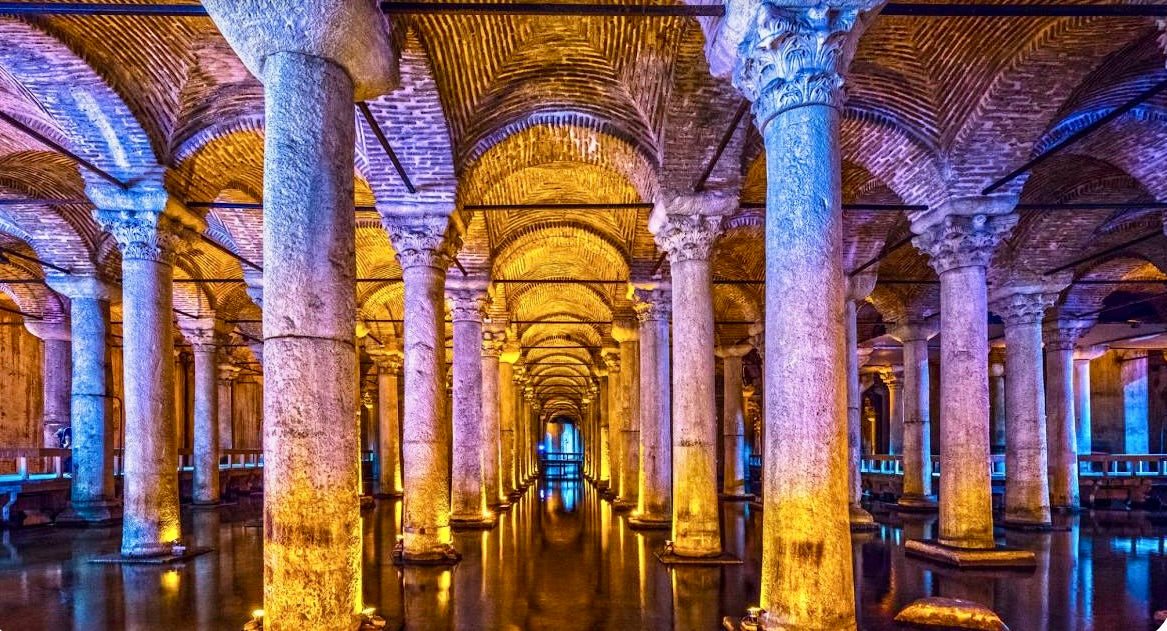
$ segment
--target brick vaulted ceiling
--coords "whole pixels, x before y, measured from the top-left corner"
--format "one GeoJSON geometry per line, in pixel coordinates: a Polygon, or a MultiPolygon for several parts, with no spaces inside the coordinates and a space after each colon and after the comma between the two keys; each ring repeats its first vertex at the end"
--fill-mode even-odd
{"type": "MultiPolygon", "coordinates": [[[[660,190],[692,188],[741,103],[734,88],[708,71],[702,27],[692,17],[647,18],[424,15],[392,17],[402,76],[401,87],[368,103],[418,190],[407,191],[366,123],[358,117],[356,160],[357,204],[441,200],[473,205],[564,203],[591,204],[651,202],[660,190]]],[[[918,18],[882,16],[864,33],[851,67],[842,128],[844,202],[855,204],[931,204],[951,194],[970,194],[1167,77],[1159,32],[1152,20],[1133,18],[918,18]]],[[[186,201],[262,202],[263,90],[206,18],[57,16],[0,20],[0,109],[121,178],[163,173],[172,194],[186,201]]],[[[614,284],[546,284],[555,279],[628,279],[648,274],[660,256],[647,229],[647,209],[469,212],[459,260],[468,269],[511,281],[493,287],[493,317],[576,324],[519,324],[513,332],[537,356],[579,363],[581,374],[610,339],[608,321],[631,316],[626,287],[614,284]]],[[[0,197],[78,200],[76,204],[0,205],[0,245],[69,269],[117,274],[117,251],[94,223],[84,196],[85,174],[75,163],[6,126],[0,126],[0,197]]],[[[1167,202],[1167,97],[1153,98],[1010,185],[1024,203],[1167,202]]],[[[1162,212],[1104,209],[1078,212],[1027,211],[993,264],[1039,272],[1163,227],[1162,212]]],[[[745,123],[733,135],[706,186],[739,191],[746,206],[765,201],[765,162],[759,135],[745,123]]],[[[759,280],[762,275],[762,211],[748,207],[730,221],[715,251],[715,278],[759,280]]],[[[908,235],[903,213],[858,211],[846,215],[845,266],[852,269],[908,235]]],[[[1161,237],[1074,268],[1075,278],[1095,280],[1165,279],[1167,247],[1161,237]]],[[[206,212],[209,239],[262,265],[262,210],[217,208],[206,212]]],[[[736,343],[762,315],[761,290],[757,285],[716,285],[714,297],[720,339],[736,343]]],[[[182,284],[175,305],[190,310],[213,309],[225,319],[255,320],[259,315],[240,283],[182,284]]],[[[400,273],[389,241],[372,212],[358,217],[358,275],[391,279],[400,273]]],[[[882,284],[871,301],[884,319],[936,313],[935,286],[882,284]]],[[[241,262],[205,244],[182,256],[176,277],[243,279],[241,262]]],[[[1065,295],[1069,312],[1096,311],[1115,291],[1138,297],[1164,290],[1145,284],[1074,286],[1065,295]]],[[[401,319],[401,285],[385,281],[358,286],[363,318],[401,319]]],[[[909,246],[889,254],[876,268],[883,279],[936,279],[923,257],[909,246]]],[[[34,285],[3,286],[20,310],[49,317],[64,316],[63,300],[34,285]]],[[[0,279],[42,276],[37,265],[0,265],[0,279]]],[[[371,327],[382,341],[400,334],[399,324],[382,322],[371,327]]],[[[1150,302],[1162,323],[1167,301],[1150,302]]],[[[252,337],[258,327],[239,324],[252,337]]]]}

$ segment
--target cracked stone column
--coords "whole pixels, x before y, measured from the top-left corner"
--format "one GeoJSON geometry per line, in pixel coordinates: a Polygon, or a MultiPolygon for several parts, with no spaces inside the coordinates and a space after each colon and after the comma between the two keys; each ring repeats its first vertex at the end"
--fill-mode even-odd
{"type": "Polygon", "coordinates": [[[499,359],[499,384],[500,432],[499,444],[500,454],[500,475],[498,505],[508,504],[511,498],[517,491],[515,471],[515,411],[516,403],[515,364],[521,357],[521,345],[512,341],[504,344],[499,359]]]}
{"type": "Polygon", "coordinates": [[[1004,453],[1006,437],[1006,378],[1005,351],[1003,347],[991,347],[989,355],[990,397],[990,445],[991,453],[1004,453]]]}
{"type": "Polygon", "coordinates": [[[909,322],[897,327],[888,334],[901,342],[903,358],[903,392],[902,403],[903,425],[903,448],[902,453],[903,487],[901,496],[897,502],[897,507],[906,510],[936,510],[937,504],[932,488],[932,459],[930,413],[930,374],[928,340],[939,332],[933,323],[909,322]]]}
{"type": "Polygon", "coordinates": [[[217,365],[218,370],[217,419],[220,452],[235,448],[234,433],[234,382],[241,370],[240,368],[225,362],[217,365]]]}
{"type": "Polygon", "coordinates": [[[1047,423],[1045,406],[1042,340],[1042,322],[1046,311],[1056,300],[1057,292],[1033,280],[1008,280],[994,290],[990,305],[991,310],[1004,320],[1006,367],[1009,376],[1006,385],[1006,477],[1004,523],[1005,527],[1046,528],[1051,525],[1047,449],[1047,423]]]}
{"type": "MultiPolygon", "coordinates": [[[[959,551],[975,550],[986,551],[994,548],[989,445],[988,351],[986,268],[996,247],[1018,220],[1012,212],[1016,199],[1007,195],[949,199],[913,221],[914,245],[928,255],[941,283],[940,442],[941,475],[939,509],[939,544],[959,551]]],[[[933,552],[935,547],[926,547],[921,553],[933,552]]]]}
{"type": "Polygon", "coordinates": [[[609,422],[605,440],[609,461],[609,484],[608,488],[610,499],[616,499],[619,493],[621,462],[621,446],[620,439],[621,429],[624,423],[624,415],[623,402],[621,394],[623,387],[620,352],[618,347],[608,347],[603,349],[603,359],[608,372],[608,387],[607,392],[608,398],[609,422]]]}
{"type": "Polygon", "coordinates": [[[847,357],[844,320],[846,286],[842,262],[841,159],[839,145],[839,120],[844,98],[843,77],[863,25],[860,14],[882,4],[874,0],[845,0],[825,6],[744,5],[731,11],[720,27],[726,40],[710,60],[716,69],[722,57],[733,57],[733,82],[753,104],[754,121],[764,140],[767,168],[764,394],[764,513],[761,597],[765,627],[812,629],[856,629],[848,497],[847,357]]]}
{"type": "Polygon", "coordinates": [[[485,497],[488,505],[508,505],[504,498],[505,494],[502,490],[501,471],[501,444],[500,367],[500,358],[505,340],[505,334],[501,329],[493,328],[483,333],[481,354],[482,392],[481,404],[482,410],[482,461],[485,497]]]}
{"type": "Polygon", "coordinates": [[[1092,424],[1090,363],[1106,352],[1107,346],[1092,346],[1077,349],[1074,354],[1074,384],[1075,412],[1077,423],[1077,447],[1079,455],[1088,455],[1092,453],[1092,424]]]}
{"type": "Polygon", "coordinates": [[[636,311],[640,324],[639,337],[640,385],[639,482],[638,505],[629,521],[633,526],[667,528],[671,523],[672,470],[671,463],[672,433],[671,399],[670,395],[671,379],[669,315],[671,310],[671,300],[669,284],[661,280],[635,283],[636,311]]]}
{"type": "Polygon", "coordinates": [[[745,438],[744,403],[742,391],[743,369],[743,358],[750,350],[749,345],[719,346],[714,353],[722,359],[723,369],[723,470],[721,496],[725,499],[744,499],[753,497],[746,492],[746,479],[748,472],[748,456],[745,438]]]}
{"type": "Polygon", "coordinates": [[[488,297],[486,279],[447,279],[446,290],[453,326],[453,420],[452,451],[453,455],[451,501],[452,506],[451,523],[455,528],[473,528],[493,525],[493,519],[488,510],[484,479],[484,437],[486,433],[483,422],[483,337],[482,322],[488,297]]]}
{"type": "Polygon", "coordinates": [[[192,347],[194,358],[194,386],[192,451],[194,470],[193,474],[192,497],[194,503],[200,505],[214,505],[220,502],[220,476],[219,467],[220,453],[218,411],[217,356],[219,345],[214,316],[195,320],[183,317],[179,323],[180,331],[192,347]]]}
{"type": "Polygon", "coordinates": [[[353,189],[355,126],[354,101],[371,99],[392,89],[397,83],[396,59],[385,16],[372,3],[349,0],[310,0],[297,4],[295,12],[272,0],[208,0],[203,3],[213,21],[251,73],[264,84],[265,110],[263,282],[264,452],[264,628],[269,631],[309,628],[347,630],[358,628],[362,606],[360,493],[361,479],[356,375],[355,224],[353,189]]]}
{"type": "Polygon", "coordinates": [[[1079,320],[1058,319],[1044,325],[1045,359],[1045,388],[1048,442],[1049,492],[1050,505],[1052,509],[1077,510],[1080,504],[1077,427],[1074,390],[1075,368],[1074,362],[1075,346],[1077,341],[1093,323],[1079,320]]]}
{"type": "Polygon", "coordinates": [[[632,321],[615,320],[611,329],[613,338],[619,343],[619,353],[621,368],[618,395],[622,412],[617,443],[620,451],[619,462],[619,481],[617,497],[613,502],[615,509],[628,510],[636,507],[638,503],[640,469],[640,370],[638,330],[632,321]]]}
{"type": "Polygon", "coordinates": [[[860,473],[860,461],[862,456],[860,368],[870,353],[869,349],[861,362],[858,344],[857,317],[858,303],[870,295],[874,288],[876,279],[874,274],[861,274],[847,277],[846,292],[843,315],[845,336],[846,370],[846,418],[848,442],[849,490],[848,514],[851,530],[871,530],[877,527],[873,516],[861,505],[862,495],[862,481],[860,473]]]}
{"type": "Polygon", "coordinates": [[[648,226],[658,246],[667,254],[670,265],[673,322],[672,357],[678,358],[673,367],[671,389],[673,417],[673,464],[674,494],[672,528],[673,553],[683,557],[719,557],[722,553],[717,492],[717,420],[715,398],[714,328],[710,257],[724,218],[737,209],[737,197],[720,192],[690,194],[665,192],[658,195],[648,226]]]}
{"type": "Polygon", "coordinates": [[[404,480],[403,559],[407,562],[451,562],[460,558],[454,548],[450,526],[451,422],[445,413],[446,403],[445,389],[444,292],[447,268],[460,241],[450,230],[450,206],[434,212],[382,211],[382,216],[403,271],[404,287],[404,377],[403,440],[404,480]]]}
{"type": "Polygon", "coordinates": [[[110,301],[114,292],[106,282],[94,276],[49,276],[46,280],[50,287],[70,299],[71,345],[71,389],[70,416],[72,431],[73,477],[70,489],[70,507],[57,521],[77,521],[97,524],[113,522],[118,516],[113,470],[113,449],[114,441],[110,392],[111,369],[109,359],[110,301]]]}
{"type": "Polygon", "coordinates": [[[114,236],[122,255],[123,295],[124,434],[124,468],[122,556],[133,557],[165,556],[181,537],[174,397],[174,339],[172,327],[172,278],[176,249],[181,247],[183,236],[190,228],[201,229],[201,222],[170,197],[160,184],[142,184],[131,190],[89,185],[88,192],[95,205],[97,222],[114,236]]]}
{"type": "Polygon", "coordinates": [[[71,327],[69,321],[49,321],[25,319],[25,328],[33,335],[43,341],[42,376],[43,387],[42,432],[42,446],[46,448],[55,448],[59,446],[57,431],[70,425],[71,364],[71,327]]]}
{"type": "Polygon", "coordinates": [[[378,423],[377,439],[378,462],[375,495],[383,498],[400,497],[404,491],[402,469],[400,405],[398,387],[398,381],[404,355],[398,350],[385,350],[373,354],[378,370],[377,375],[377,415],[378,423]]]}

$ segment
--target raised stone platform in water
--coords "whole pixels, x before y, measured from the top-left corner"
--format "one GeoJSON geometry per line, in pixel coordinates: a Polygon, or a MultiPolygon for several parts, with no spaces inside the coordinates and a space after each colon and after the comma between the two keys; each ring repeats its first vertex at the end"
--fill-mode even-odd
{"type": "Polygon", "coordinates": [[[1009,631],[1008,627],[994,611],[977,603],[959,599],[931,597],[917,600],[906,607],[895,617],[895,621],[917,628],[944,629],[966,629],[982,631],[1009,631]]]}
{"type": "Polygon", "coordinates": [[[942,544],[934,540],[908,540],[905,545],[905,550],[908,555],[963,569],[983,568],[1028,570],[1036,567],[1036,558],[1033,552],[1027,550],[1000,546],[994,548],[982,549],[959,548],[942,544]]]}
{"type": "Polygon", "coordinates": [[[129,557],[117,554],[96,557],[89,560],[90,563],[101,564],[146,565],[163,565],[182,562],[210,552],[213,548],[205,547],[186,547],[182,551],[160,556],[136,557],[129,557]]]}

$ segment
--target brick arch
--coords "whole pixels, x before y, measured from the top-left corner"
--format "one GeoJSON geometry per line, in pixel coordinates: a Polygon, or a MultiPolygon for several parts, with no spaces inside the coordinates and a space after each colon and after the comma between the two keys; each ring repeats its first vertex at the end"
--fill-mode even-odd
{"type": "Polygon", "coordinates": [[[906,204],[929,204],[943,200],[948,194],[945,163],[933,148],[921,141],[920,135],[910,129],[861,112],[846,111],[841,124],[841,151],[844,161],[860,166],[881,182],[906,204]]]}
{"type": "Polygon", "coordinates": [[[126,102],[90,65],[62,41],[31,24],[17,19],[0,17],[0,39],[6,43],[0,47],[0,68],[20,83],[33,103],[12,115],[60,142],[86,159],[118,177],[131,179],[155,168],[159,161],[152,140],[126,102]]]}
{"type": "Polygon", "coordinates": [[[626,278],[631,266],[621,245],[599,231],[587,225],[564,223],[544,226],[533,226],[527,230],[516,232],[498,245],[493,258],[493,276],[500,278],[523,278],[540,279],[560,277],[577,278],[608,274],[604,278],[626,278]]]}
{"type": "MultiPolygon", "coordinates": [[[[68,303],[44,284],[18,284],[0,283],[0,290],[16,303],[20,310],[33,316],[39,316],[43,322],[63,322],[68,320],[68,303]]],[[[10,255],[8,264],[0,265],[0,279],[16,279],[43,278],[45,274],[39,265],[30,261],[10,255]]],[[[9,227],[0,223],[0,245],[25,255],[35,257],[37,253],[19,232],[18,228],[9,231],[9,227]]]]}
{"type": "MultiPolygon", "coordinates": [[[[1167,275],[1151,261],[1137,256],[1125,255],[1110,258],[1098,263],[1076,276],[1074,280],[1099,280],[1122,281],[1145,280],[1167,280],[1167,275]]],[[[1120,291],[1137,295],[1144,294],[1148,296],[1156,294],[1161,290],[1141,285],[1089,285],[1077,284],[1069,287],[1063,294],[1064,310],[1069,314],[1084,314],[1102,308],[1105,299],[1113,293],[1120,291]]]]}
{"type": "Polygon", "coordinates": [[[536,320],[545,318],[547,314],[558,313],[574,313],[581,319],[601,321],[612,319],[611,297],[606,295],[600,290],[588,285],[573,285],[571,290],[565,291],[562,286],[546,284],[530,284],[513,288],[507,292],[507,300],[513,319],[520,320],[536,320]]]}

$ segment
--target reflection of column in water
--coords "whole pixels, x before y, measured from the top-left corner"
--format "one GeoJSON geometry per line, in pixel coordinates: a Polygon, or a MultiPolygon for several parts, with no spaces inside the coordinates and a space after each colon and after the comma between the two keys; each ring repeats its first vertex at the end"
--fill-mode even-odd
{"type": "Polygon", "coordinates": [[[1008,532],[1007,537],[1007,545],[1033,551],[1035,555],[1036,567],[1032,574],[1024,575],[1011,574],[997,581],[999,589],[999,613],[1012,628],[1041,631],[1049,628],[1049,588],[1051,532],[1008,532]]]}
{"type": "MultiPolygon", "coordinates": [[[[117,600],[108,596],[107,589],[112,582],[117,571],[113,566],[89,563],[90,559],[106,551],[102,544],[102,539],[106,536],[102,529],[85,529],[76,531],[71,541],[74,580],[77,587],[73,592],[73,622],[72,627],[73,631],[106,631],[107,627],[108,607],[117,600]]],[[[3,535],[7,541],[8,531],[4,531],[3,535]]]]}
{"type": "Polygon", "coordinates": [[[405,566],[402,568],[405,618],[404,629],[412,631],[441,631],[454,629],[451,602],[451,587],[453,579],[453,572],[449,567],[405,566]]]}
{"type": "Polygon", "coordinates": [[[740,558],[745,558],[746,534],[745,528],[747,504],[739,502],[722,504],[725,512],[725,526],[724,540],[728,552],[740,558]]]}
{"type": "Polygon", "coordinates": [[[938,595],[945,598],[953,598],[971,601],[996,610],[994,592],[997,580],[983,575],[969,575],[956,570],[951,570],[943,573],[933,572],[937,579],[938,595]]]}
{"type": "Polygon", "coordinates": [[[453,574],[453,592],[455,596],[453,603],[454,629],[481,629],[492,628],[479,597],[485,578],[486,567],[482,551],[482,541],[487,531],[473,531],[454,535],[457,549],[463,552],[464,556],[453,574]]]}
{"type": "Polygon", "coordinates": [[[673,629],[677,631],[705,631],[718,628],[720,619],[718,601],[721,569],[717,567],[687,566],[672,566],[674,624],[673,629]]]}
{"type": "Polygon", "coordinates": [[[218,591],[220,571],[219,558],[220,530],[221,522],[219,510],[215,509],[194,510],[191,516],[193,546],[213,548],[213,552],[199,557],[192,562],[195,574],[194,586],[196,597],[196,618],[199,629],[210,629],[216,626],[216,620],[222,607],[222,601],[218,591]]]}
{"type": "Polygon", "coordinates": [[[125,564],[121,566],[124,611],[125,631],[153,631],[159,628],[171,628],[173,621],[162,618],[159,614],[171,613],[179,611],[181,576],[176,569],[162,569],[166,566],[149,566],[125,564]]]}
{"type": "MultiPolygon", "coordinates": [[[[893,553],[901,570],[893,579],[897,583],[893,588],[902,594],[896,601],[897,606],[905,606],[919,598],[927,597],[932,595],[931,574],[922,563],[908,559],[904,553],[903,545],[896,545],[893,553]]],[[[901,540],[904,541],[929,538],[929,523],[935,521],[936,517],[914,516],[904,515],[903,530],[901,540]]]]}
{"type": "Polygon", "coordinates": [[[1049,609],[1051,616],[1051,627],[1058,628],[1069,625],[1071,621],[1079,620],[1079,593],[1078,530],[1075,523],[1076,518],[1072,517],[1067,520],[1070,526],[1069,530],[1060,530],[1050,533],[1049,569],[1050,579],[1050,598],[1049,609]]]}

